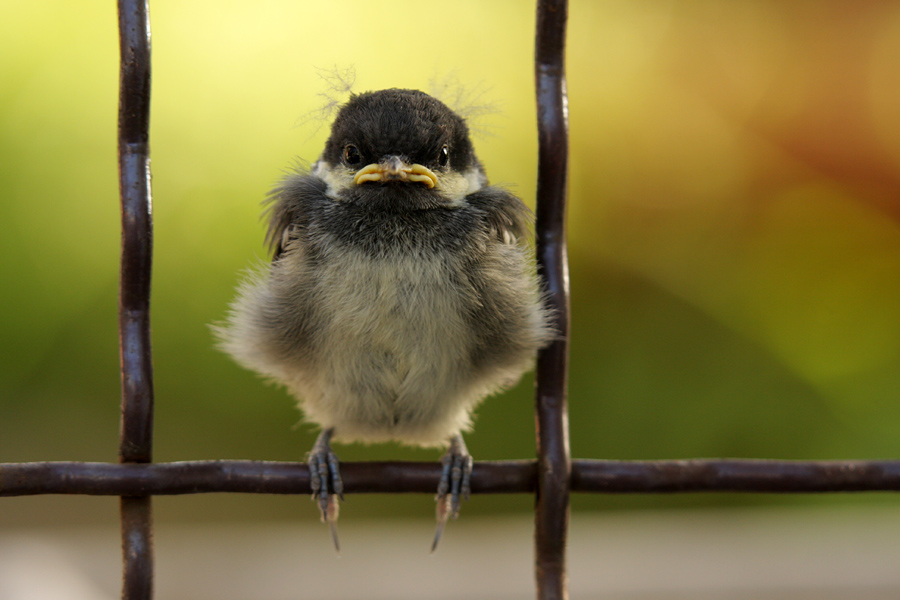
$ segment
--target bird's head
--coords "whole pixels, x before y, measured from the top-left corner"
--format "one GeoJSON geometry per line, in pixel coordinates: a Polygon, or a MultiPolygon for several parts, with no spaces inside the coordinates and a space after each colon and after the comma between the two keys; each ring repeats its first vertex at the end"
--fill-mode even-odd
{"type": "Polygon", "coordinates": [[[486,177],[474,153],[465,121],[442,102],[420,91],[399,89],[388,89],[353,96],[337,115],[323,153],[315,167],[314,174],[328,183],[328,194],[338,200],[393,201],[404,199],[415,207],[453,206],[486,184],[486,177]]]}

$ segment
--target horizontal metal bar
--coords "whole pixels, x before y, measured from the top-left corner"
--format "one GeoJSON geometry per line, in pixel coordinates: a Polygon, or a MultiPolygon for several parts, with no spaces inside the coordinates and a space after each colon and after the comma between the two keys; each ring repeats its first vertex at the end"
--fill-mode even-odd
{"type": "MultiPolygon", "coordinates": [[[[718,492],[794,493],[900,491],[900,461],[823,461],[723,460],[628,461],[576,460],[572,463],[572,491],[594,493],[647,493],[718,492]]],[[[308,467],[303,463],[224,460],[141,464],[62,462],[0,463],[0,497],[48,494],[125,495],[169,495],[222,492],[272,494],[304,494],[310,492],[308,467]]],[[[346,493],[435,493],[442,466],[436,462],[347,462],[340,465],[346,493]]],[[[537,470],[536,461],[477,461],[473,469],[471,487],[475,494],[508,493],[535,493],[537,470]]]]}
{"type": "Polygon", "coordinates": [[[663,493],[720,491],[731,492],[813,493],[830,492],[900,491],[900,461],[797,461],[775,460],[708,459],[704,460],[629,461],[580,460],[573,463],[572,490],[578,492],[623,493],[663,493]]]}
{"type": "MultiPolygon", "coordinates": [[[[220,492],[291,494],[310,493],[309,469],[305,463],[228,460],[141,464],[53,462],[0,464],[0,496],[48,494],[128,495],[169,495],[220,492]]],[[[436,462],[346,462],[340,464],[345,493],[435,493],[441,476],[442,465],[436,462]]],[[[534,461],[482,462],[476,463],[471,482],[472,493],[513,493],[534,491],[536,468],[534,461]]]]}

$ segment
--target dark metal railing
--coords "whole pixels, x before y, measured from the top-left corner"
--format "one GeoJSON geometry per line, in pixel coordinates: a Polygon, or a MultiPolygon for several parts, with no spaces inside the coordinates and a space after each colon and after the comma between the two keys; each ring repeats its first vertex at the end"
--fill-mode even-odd
{"type": "MultiPolygon", "coordinates": [[[[567,0],[538,0],[535,60],[539,142],[539,173],[537,193],[537,251],[540,272],[546,283],[560,337],[538,356],[536,398],[537,461],[476,461],[472,474],[472,493],[536,493],[535,562],[539,600],[566,599],[565,553],[570,492],[616,493],[739,492],[809,492],[900,491],[900,461],[669,460],[665,461],[571,460],[569,454],[566,389],[569,321],[565,226],[568,149],[567,104],[564,62],[567,0]]],[[[124,600],[151,600],[153,591],[152,496],[220,492],[278,494],[311,493],[307,464],[235,460],[152,463],[153,381],[149,327],[149,302],[152,244],[152,220],[149,169],[150,40],[147,0],[119,0],[121,67],[119,117],[119,166],[122,218],[122,254],[120,292],[120,342],[122,381],[120,464],[72,462],[0,463],[0,496],[51,494],[120,495],[124,562],[123,595],[124,600]]],[[[440,463],[398,462],[348,462],[341,465],[345,493],[434,493],[441,474],[440,463]]]]}
{"type": "Polygon", "coordinates": [[[555,317],[555,328],[560,336],[539,353],[536,369],[536,429],[538,478],[535,514],[535,563],[538,597],[547,600],[561,600],[567,597],[565,555],[569,513],[570,463],[567,405],[568,348],[569,340],[569,286],[566,241],[566,215],[568,156],[568,123],[565,69],[565,48],[568,0],[538,1],[535,50],[535,79],[539,138],[536,216],[536,244],[538,268],[546,285],[550,307],[555,317]]]}
{"type": "MultiPolygon", "coordinates": [[[[629,461],[573,460],[571,464],[571,491],[593,493],[654,493],[733,492],[808,493],[881,491],[900,491],[900,461],[805,461],[696,459],[691,460],[629,461]]],[[[305,463],[236,460],[212,460],[142,464],[127,464],[68,462],[0,463],[0,496],[20,496],[45,494],[122,495],[175,495],[205,493],[303,494],[310,492],[308,467],[305,463]]],[[[441,475],[441,464],[434,462],[343,462],[341,468],[346,493],[433,493],[441,475]]],[[[472,494],[534,493],[538,488],[538,462],[524,461],[475,461],[471,480],[472,494]]]]}
{"type": "MultiPolygon", "coordinates": [[[[150,294],[152,251],[152,219],[149,152],[150,66],[150,27],[147,0],[119,0],[120,72],[118,131],[119,176],[122,224],[122,236],[119,302],[119,338],[122,390],[119,458],[122,465],[148,463],[152,460],[153,403],[153,378],[150,336],[150,294]]],[[[130,600],[151,600],[153,585],[153,562],[151,497],[130,492],[122,495],[120,503],[123,557],[123,598],[130,600]]]]}

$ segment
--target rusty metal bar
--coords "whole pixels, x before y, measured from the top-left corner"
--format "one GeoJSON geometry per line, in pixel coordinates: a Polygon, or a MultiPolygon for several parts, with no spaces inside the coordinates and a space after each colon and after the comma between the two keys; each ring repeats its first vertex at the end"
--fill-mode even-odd
{"type": "MultiPolygon", "coordinates": [[[[572,465],[571,488],[572,492],[617,494],[636,493],[736,492],[753,493],[816,493],[900,491],[900,461],[803,461],[716,459],[649,461],[573,460],[572,465]]],[[[51,494],[116,495],[132,496],[207,493],[304,494],[310,492],[308,467],[304,463],[233,460],[214,460],[147,464],[126,464],[67,462],[0,463],[0,497],[51,494]]],[[[441,466],[435,462],[346,462],[341,465],[346,493],[433,493],[440,476],[441,466]]],[[[472,477],[472,492],[476,494],[511,493],[534,493],[537,487],[537,461],[475,461],[472,477]]]]}
{"type": "MultiPolygon", "coordinates": [[[[107,463],[50,462],[34,463],[0,464],[0,496],[48,494],[127,495],[166,495],[221,492],[288,494],[310,494],[309,472],[306,463],[227,460],[165,463],[120,465],[107,463]]],[[[440,479],[442,467],[439,462],[345,462],[340,465],[346,493],[433,493],[440,479]]],[[[477,494],[535,492],[536,466],[534,461],[475,462],[471,483],[472,492],[477,494]]]]}
{"type": "Polygon", "coordinates": [[[628,461],[579,460],[573,462],[572,491],[607,493],[667,493],[690,492],[816,493],[831,492],[900,491],[900,461],[806,461],[711,459],[706,460],[628,461]]]}
{"type": "Polygon", "coordinates": [[[122,525],[123,573],[122,600],[151,600],[153,596],[154,563],[153,558],[153,540],[150,496],[120,498],[122,525]]]}
{"type": "MultiPolygon", "coordinates": [[[[118,125],[118,143],[122,230],[119,311],[121,382],[122,389],[119,456],[122,463],[149,463],[152,458],[153,405],[153,379],[150,340],[149,309],[152,247],[152,218],[149,161],[150,39],[148,0],[119,0],[120,74],[118,125]]],[[[153,563],[151,497],[122,496],[120,506],[122,523],[123,577],[122,597],[126,600],[151,600],[153,587],[153,563]]]]}
{"type": "Polygon", "coordinates": [[[535,568],[538,600],[563,600],[568,597],[565,564],[565,555],[569,512],[570,460],[568,436],[567,391],[569,315],[569,289],[566,247],[566,211],[568,148],[567,96],[564,64],[567,15],[567,0],[539,0],[537,6],[535,69],[539,143],[536,225],[537,254],[539,269],[545,281],[559,337],[539,354],[537,365],[536,424],[538,462],[538,487],[535,512],[535,568]]]}

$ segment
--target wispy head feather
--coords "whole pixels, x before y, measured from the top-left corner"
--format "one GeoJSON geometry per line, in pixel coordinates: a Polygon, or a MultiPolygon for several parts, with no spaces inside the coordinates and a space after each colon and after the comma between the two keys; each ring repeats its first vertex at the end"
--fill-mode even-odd
{"type": "Polygon", "coordinates": [[[355,67],[351,66],[342,69],[336,65],[330,69],[322,68],[316,68],[317,73],[323,83],[324,90],[316,95],[323,100],[322,104],[301,116],[296,123],[298,127],[313,123],[317,124],[315,130],[309,135],[310,139],[319,132],[323,126],[331,122],[336,114],[352,94],[356,78],[355,67]]]}
{"type": "MultiPolygon", "coordinates": [[[[493,135],[491,127],[484,122],[484,118],[502,112],[497,103],[488,99],[491,89],[483,81],[470,87],[463,85],[456,74],[452,72],[442,77],[436,76],[430,79],[427,93],[440,100],[465,120],[471,133],[482,137],[493,135]]],[[[301,116],[295,126],[316,125],[309,137],[313,137],[326,125],[332,122],[337,113],[349,100],[354,93],[353,87],[356,81],[356,71],[354,66],[341,68],[336,65],[330,68],[316,68],[317,73],[323,84],[323,91],[316,95],[323,100],[320,105],[301,116]]]]}
{"type": "Polygon", "coordinates": [[[456,74],[452,72],[441,78],[433,77],[429,82],[428,94],[440,100],[465,120],[471,132],[476,135],[487,136],[493,135],[489,125],[483,122],[484,117],[502,112],[499,106],[495,101],[488,100],[488,95],[492,89],[482,81],[469,88],[463,85],[456,74]]]}

